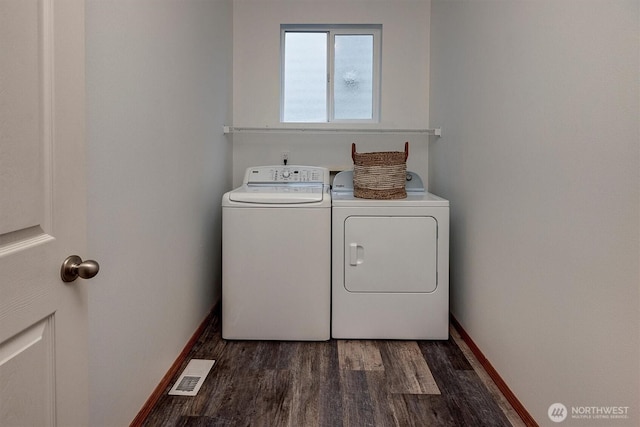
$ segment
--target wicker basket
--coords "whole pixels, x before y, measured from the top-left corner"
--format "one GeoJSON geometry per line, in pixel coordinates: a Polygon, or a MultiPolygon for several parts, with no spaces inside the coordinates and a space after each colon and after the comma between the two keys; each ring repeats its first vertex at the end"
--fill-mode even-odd
{"type": "Polygon", "coordinates": [[[406,161],[408,157],[408,142],[405,142],[405,152],[383,152],[357,153],[355,143],[352,144],[352,157],[354,164],[353,181],[355,197],[369,199],[381,199],[385,200],[406,198],[407,194],[405,189],[406,173],[406,161]]]}

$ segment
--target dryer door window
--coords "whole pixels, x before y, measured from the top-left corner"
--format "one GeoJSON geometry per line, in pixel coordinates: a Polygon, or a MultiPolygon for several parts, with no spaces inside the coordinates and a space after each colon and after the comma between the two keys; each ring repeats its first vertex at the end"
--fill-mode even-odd
{"type": "Polygon", "coordinates": [[[350,216],[345,221],[344,260],[345,288],[351,292],[394,293],[427,293],[435,291],[437,284],[437,220],[433,217],[350,216]]]}

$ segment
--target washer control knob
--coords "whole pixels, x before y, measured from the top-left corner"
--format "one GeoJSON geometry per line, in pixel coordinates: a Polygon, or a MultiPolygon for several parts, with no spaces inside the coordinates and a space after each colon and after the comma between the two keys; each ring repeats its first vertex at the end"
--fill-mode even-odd
{"type": "Polygon", "coordinates": [[[282,175],[283,178],[289,178],[290,176],[290,171],[288,170],[283,170],[281,175],[282,175]]]}

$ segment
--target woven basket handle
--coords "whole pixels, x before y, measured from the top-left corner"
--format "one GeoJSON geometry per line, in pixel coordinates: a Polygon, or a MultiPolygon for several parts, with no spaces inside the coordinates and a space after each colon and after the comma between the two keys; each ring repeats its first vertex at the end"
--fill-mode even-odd
{"type": "MultiPolygon", "coordinates": [[[[405,154],[405,162],[407,161],[409,154],[409,141],[405,142],[405,146],[404,150],[405,154]]],[[[352,159],[354,162],[355,164],[356,145],[355,143],[352,143],[351,152],[352,159]]]]}

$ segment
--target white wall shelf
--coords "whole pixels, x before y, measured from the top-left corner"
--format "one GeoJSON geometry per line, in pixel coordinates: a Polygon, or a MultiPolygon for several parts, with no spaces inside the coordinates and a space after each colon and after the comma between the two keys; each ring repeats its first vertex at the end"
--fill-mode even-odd
{"type": "Polygon", "coordinates": [[[383,133],[390,134],[418,134],[431,135],[441,137],[442,133],[441,128],[423,129],[399,129],[377,128],[330,128],[308,127],[245,127],[223,126],[223,134],[246,133],[284,133],[288,134],[295,133],[322,134],[350,133],[351,134],[379,134],[383,133]]]}

